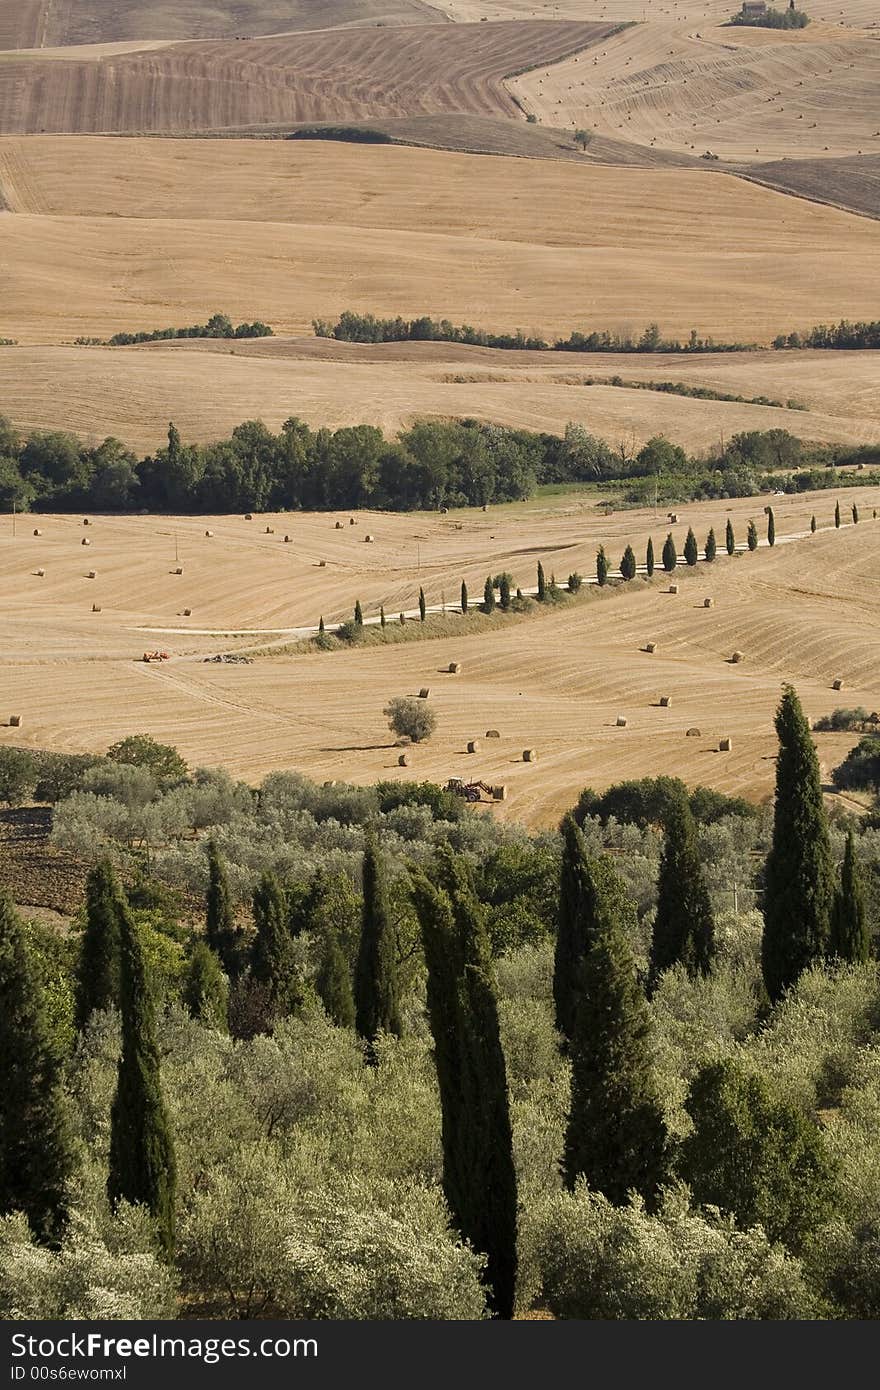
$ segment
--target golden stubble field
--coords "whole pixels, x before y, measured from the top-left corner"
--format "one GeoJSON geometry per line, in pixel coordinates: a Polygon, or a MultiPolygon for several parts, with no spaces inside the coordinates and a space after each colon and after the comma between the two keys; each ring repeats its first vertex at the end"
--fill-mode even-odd
{"type": "MultiPolygon", "coordinates": [[[[81,517],[19,517],[14,541],[8,518],[0,535],[0,624],[5,712],[23,714],[22,729],[0,728],[0,742],[51,748],[100,750],[125,733],[143,731],[178,745],[192,764],[220,764],[253,781],[275,768],[296,768],[317,779],[480,777],[509,785],[509,800],[495,812],[537,825],[552,822],[584,786],[662,772],[762,799],[773,789],[773,711],[783,680],[794,680],[813,717],[840,704],[880,706],[880,523],[870,519],[880,488],[842,493],[844,518],[854,498],[862,508],[860,527],[833,531],[833,494],[774,499],[779,537],[807,529],[814,510],[823,529],[814,537],[697,567],[671,596],[662,577],[535,614],[488,634],[471,633],[462,617],[460,635],[429,641],[304,656],[269,653],[242,667],[203,664],[203,655],[285,640],[285,628],[348,616],[358,596],[367,614],[413,607],[421,582],[430,602],[455,603],[462,575],[477,600],[485,573],[509,569],[523,586],[532,585],[538,558],[563,581],[573,568],[592,574],[597,543],[604,543],[614,564],[629,538],[641,557],[649,530],[659,551],[667,525],[644,511],[601,517],[591,505],[572,499],[440,516],[360,514],[354,527],[331,514],[262,518],[93,518],[86,549],[81,517]],[[441,723],[435,736],[402,771],[381,711],[388,696],[415,693],[427,684],[441,723]],[[172,662],[146,666],[136,657],[156,645],[172,651],[172,662]],[[503,737],[468,757],[465,741],[499,728],[503,737]],[[538,748],[536,765],[521,762],[524,747],[538,748]],[[720,736],[733,737],[732,753],[717,752],[720,736]],[[462,675],[441,673],[451,660],[462,662],[462,675]],[[735,648],[746,653],[743,665],[727,661],[735,648]],[[830,688],[838,675],[846,681],[844,694],[830,688]],[[660,694],[673,696],[671,708],[659,708],[660,694]],[[649,640],[659,643],[654,656],[641,650],[649,640]]],[[[764,531],[760,499],[681,507],[675,533],[680,551],[688,523],[701,539],[712,524],[720,540],[729,514],[742,541],[749,515],[764,531]]],[[[822,735],[819,750],[827,773],[844,754],[851,738],[822,735]]]]}
{"type": "Polygon", "coordinates": [[[880,229],[874,222],[705,170],[647,170],[453,154],[415,149],[236,141],[130,141],[38,138],[0,142],[0,186],[14,213],[0,215],[0,255],[7,267],[0,332],[23,343],[46,343],[193,322],[221,307],[236,319],[262,317],[281,333],[309,332],[314,317],[334,317],[343,307],[412,316],[425,312],[491,328],[567,334],[572,328],[640,329],[654,319],[665,332],[759,341],[824,320],[869,315],[880,273],[880,229]]]}

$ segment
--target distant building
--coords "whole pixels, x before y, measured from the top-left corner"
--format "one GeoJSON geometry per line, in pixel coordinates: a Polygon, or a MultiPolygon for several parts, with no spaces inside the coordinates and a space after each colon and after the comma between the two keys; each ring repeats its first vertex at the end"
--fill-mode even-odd
{"type": "Polygon", "coordinates": [[[766,0],[743,0],[741,15],[747,19],[754,19],[766,16],[768,8],[766,0]]]}

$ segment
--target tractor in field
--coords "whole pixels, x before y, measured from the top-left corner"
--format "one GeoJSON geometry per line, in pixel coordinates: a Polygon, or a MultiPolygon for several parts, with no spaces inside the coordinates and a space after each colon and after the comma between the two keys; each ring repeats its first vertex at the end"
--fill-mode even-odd
{"type": "Polygon", "coordinates": [[[462,778],[454,777],[447,781],[445,790],[461,797],[469,803],[480,803],[485,795],[489,801],[497,800],[496,788],[480,780],[466,783],[462,778]]]}

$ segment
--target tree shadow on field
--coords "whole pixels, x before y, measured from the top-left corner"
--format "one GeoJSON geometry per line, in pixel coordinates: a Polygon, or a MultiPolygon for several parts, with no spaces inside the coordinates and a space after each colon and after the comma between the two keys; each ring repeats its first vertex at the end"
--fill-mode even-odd
{"type": "Polygon", "coordinates": [[[363,745],[353,745],[326,747],[319,750],[322,753],[342,753],[366,751],[381,751],[395,748],[399,746],[395,743],[383,744],[363,745]]]}

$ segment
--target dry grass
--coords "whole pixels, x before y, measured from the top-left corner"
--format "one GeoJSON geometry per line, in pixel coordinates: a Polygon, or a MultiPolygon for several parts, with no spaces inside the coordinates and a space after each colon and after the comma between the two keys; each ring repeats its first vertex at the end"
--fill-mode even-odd
{"type": "Polygon", "coordinates": [[[4,283],[3,333],[24,342],[47,342],[197,321],[220,305],[236,319],[262,317],[283,333],[309,332],[312,318],[336,315],[343,307],[409,315],[423,312],[497,328],[567,334],[574,326],[638,330],[654,318],[666,332],[684,335],[693,327],[717,337],[756,341],[822,320],[864,316],[880,272],[880,236],[874,223],[705,170],[642,170],[459,155],[414,149],[233,141],[130,141],[42,139],[1,142],[0,183],[17,214],[0,219],[0,254],[12,271],[4,283]],[[711,204],[712,216],[695,215],[711,204]]]}
{"type": "Polygon", "coordinates": [[[614,26],[585,23],[554,23],[537,21],[474,25],[415,25],[382,29],[332,30],[238,42],[188,43],[93,61],[43,62],[36,56],[0,60],[0,130],[6,133],[61,132],[183,132],[298,121],[340,121],[447,111],[516,117],[519,111],[503,82],[506,77],[536,63],[553,63],[605,37],[614,26]]]}
{"type": "MultiPolygon", "coordinates": [[[[7,664],[3,685],[8,707],[25,713],[24,731],[0,731],[0,739],[49,747],[99,749],[123,734],[142,730],[176,743],[193,763],[224,763],[240,775],[256,779],[275,767],[296,767],[312,775],[368,782],[387,775],[443,779],[462,771],[466,740],[482,734],[485,718],[475,727],[473,709],[488,709],[504,736],[467,761],[467,772],[510,786],[510,800],[496,812],[537,823],[552,822],[583,786],[663,772],[759,798],[772,789],[774,741],[771,718],[782,680],[792,679],[814,718],[840,703],[831,678],[844,674],[850,704],[880,704],[880,645],[874,620],[880,595],[880,525],[863,520],[857,547],[846,530],[699,568],[671,597],[661,582],[585,599],[490,634],[461,634],[432,642],[258,661],[252,666],[224,667],[179,660],[158,668],[133,659],[155,643],[194,654],[267,641],[259,632],[231,639],[199,634],[199,629],[265,628],[348,616],[358,595],[368,616],[383,601],[388,613],[413,606],[420,582],[431,600],[455,596],[463,573],[476,593],[487,570],[509,569],[521,583],[531,583],[537,558],[561,577],[574,567],[589,573],[599,540],[615,558],[629,539],[641,554],[649,527],[658,543],[666,526],[643,513],[603,517],[574,502],[555,508],[515,507],[447,516],[360,516],[360,526],[335,531],[333,515],[280,518],[275,536],[265,536],[261,518],[94,519],[89,563],[99,571],[96,581],[83,580],[78,519],[46,517],[38,540],[26,530],[0,547],[0,639],[7,664]],[[401,774],[381,713],[388,696],[414,692],[428,684],[441,722],[436,736],[401,774]],[[731,754],[714,755],[720,735],[734,737],[731,754]],[[542,752],[535,767],[520,763],[523,747],[542,752]],[[176,534],[185,575],[172,576],[176,534]],[[455,679],[439,673],[453,659],[464,665],[455,679]],[[736,647],[748,657],[740,667],[726,661],[736,647]],[[652,657],[639,652],[648,637],[660,645],[652,657]],[[673,708],[659,708],[659,692],[674,694],[673,708]],[[625,731],[613,726],[620,709],[629,715],[625,731]],[[713,611],[701,608],[707,591],[717,599],[713,611]],[[377,536],[374,547],[361,543],[366,528],[377,536]],[[704,731],[700,740],[683,736],[692,725],[704,731]],[[178,616],[184,603],[194,611],[185,623],[178,616]],[[44,580],[31,577],[38,563],[47,569],[44,580]],[[294,545],[282,544],[284,527],[294,535],[294,545]]],[[[775,499],[778,534],[807,528],[812,510],[830,527],[833,496],[775,499]]],[[[680,549],[687,526],[723,534],[724,504],[680,508],[676,537],[680,549]]],[[[843,757],[851,736],[822,735],[819,751],[827,770],[843,757]]],[[[739,536],[759,501],[730,504],[739,536]]],[[[880,494],[867,488],[854,493],[866,518],[880,494]]]]}
{"type": "Polygon", "coordinates": [[[875,217],[880,217],[880,153],[838,159],[788,159],[752,166],[749,170],[749,176],[767,185],[807,198],[875,217]]]}

